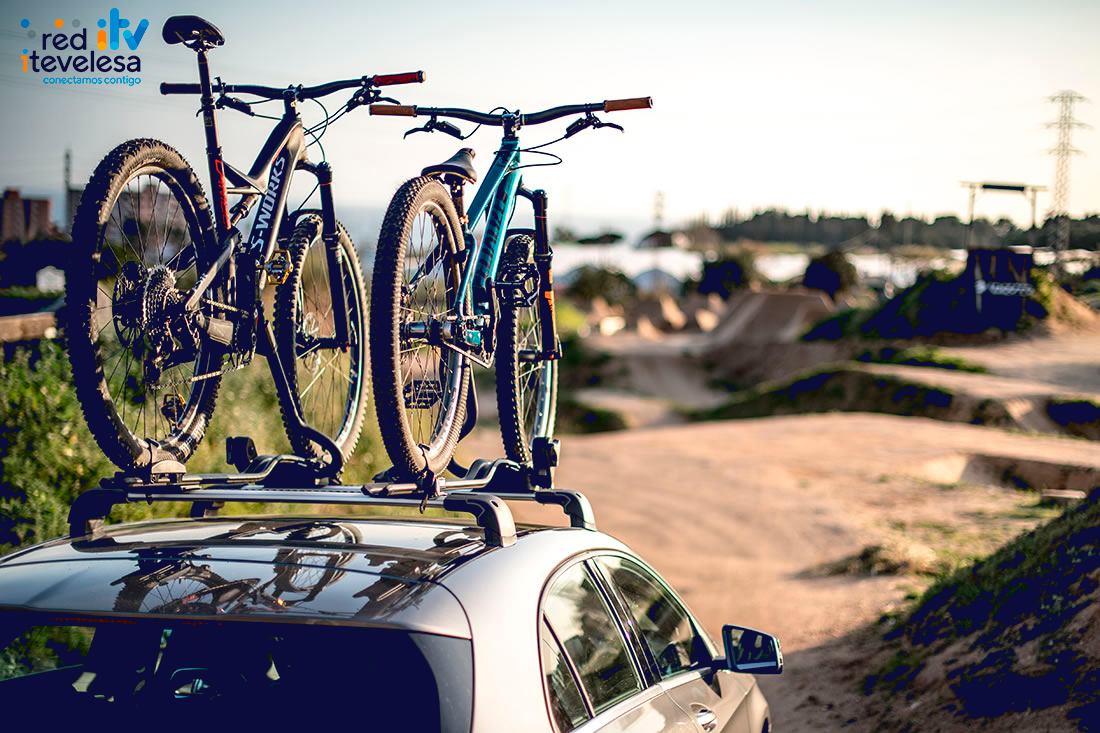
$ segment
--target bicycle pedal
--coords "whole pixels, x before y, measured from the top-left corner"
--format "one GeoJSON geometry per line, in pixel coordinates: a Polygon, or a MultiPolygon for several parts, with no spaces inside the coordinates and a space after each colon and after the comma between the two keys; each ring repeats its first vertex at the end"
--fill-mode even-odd
{"type": "Polygon", "coordinates": [[[512,308],[533,306],[538,296],[538,269],[533,263],[521,263],[500,265],[494,285],[500,304],[512,308]]]}
{"type": "Polygon", "coordinates": [[[432,380],[415,380],[404,386],[403,395],[406,409],[429,409],[442,400],[442,390],[439,382],[432,380]]]}
{"type": "Polygon", "coordinates": [[[291,271],[291,259],[288,251],[283,249],[279,249],[274,251],[263,267],[269,278],[276,286],[281,285],[285,283],[288,278],[291,271]]]}
{"type": "Polygon", "coordinates": [[[162,414],[174,430],[177,427],[184,411],[184,404],[181,395],[177,393],[170,393],[165,395],[162,401],[161,410],[162,414]]]}

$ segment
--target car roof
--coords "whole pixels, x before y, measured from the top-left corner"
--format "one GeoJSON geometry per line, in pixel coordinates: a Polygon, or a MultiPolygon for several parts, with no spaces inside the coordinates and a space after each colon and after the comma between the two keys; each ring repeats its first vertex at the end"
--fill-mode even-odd
{"type": "Polygon", "coordinates": [[[517,529],[517,543],[509,548],[488,545],[483,529],[470,526],[470,518],[420,517],[321,517],[313,514],[147,521],[108,526],[93,536],[56,539],[0,559],[0,607],[110,614],[155,614],[194,613],[196,608],[221,616],[396,627],[469,639],[472,632],[460,596],[471,595],[469,578],[472,574],[476,591],[497,595],[526,573],[539,576],[539,584],[565,558],[592,546],[620,546],[600,532],[580,529],[523,526],[517,529]],[[449,576],[461,567],[466,580],[449,588],[449,576]],[[492,555],[498,556],[480,572],[473,567],[492,555]]]}

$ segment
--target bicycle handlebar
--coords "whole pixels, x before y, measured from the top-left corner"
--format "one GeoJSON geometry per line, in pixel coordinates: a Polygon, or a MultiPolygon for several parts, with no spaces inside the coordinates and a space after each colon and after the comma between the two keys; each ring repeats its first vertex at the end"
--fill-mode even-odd
{"type": "MultiPolygon", "coordinates": [[[[648,108],[652,107],[652,97],[640,97],[577,105],[566,105],[529,114],[519,114],[519,121],[521,125],[539,124],[575,114],[582,114],[599,111],[606,112],[648,108]]],[[[372,104],[369,109],[371,115],[450,117],[480,124],[502,126],[506,114],[488,114],[461,108],[442,108],[405,105],[372,104]]]]}
{"type": "MultiPolygon", "coordinates": [[[[395,74],[367,76],[356,79],[340,80],[309,87],[300,86],[296,87],[279,88],[256,85],[218,84],[212,85],[212,92],[220,94],[247,94],[272,99],[282,99],[288,91],[293,92],[295,98],[301,100],[317,98],[345,89],[360,87],[377,87],[410,83],[420,83],[426,79],[423,71],[395,74]]],[[[163,82],[160,86],[161,95],[182,94],[201,94],[200,84],[188,83],[173,83],[163,82]]]]}

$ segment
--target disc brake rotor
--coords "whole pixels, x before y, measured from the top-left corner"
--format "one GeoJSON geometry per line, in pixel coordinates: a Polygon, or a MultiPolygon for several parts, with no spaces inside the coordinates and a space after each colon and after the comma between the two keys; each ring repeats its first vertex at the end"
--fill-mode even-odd
{"type": "MultiPolygon", "coordinates": [[[[301,332],[308,337],[306,341],[313,341],[318,338],[320,331],[320,323],[315,313],[311,312],[307,312],[304,316],[301,326],[301,332]]],[[[322,361],[322,355],[315,349],[305,356],[302,363],[304,367],[309,373],[314,374],[320,369],[322,361]]]]}

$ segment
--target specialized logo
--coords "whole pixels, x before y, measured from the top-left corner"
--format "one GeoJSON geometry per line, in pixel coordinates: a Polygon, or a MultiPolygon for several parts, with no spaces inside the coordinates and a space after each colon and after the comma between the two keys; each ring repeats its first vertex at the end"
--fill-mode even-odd
{"type": "MultiPolygon", "coordinates": [[[[149,26],[149,20],[143,19],[130,31],[130,20],[121,18],[117,8],[111,8],[108,19],[99,19],[94,49],[88,48],[88,32],[79,20],[74,19],[68,25],[71,30],[65,32],[66,23],[61,17],[52,22],[57,31],[38,33],[30,27],[30,20],[23,18],[20,23],[28,38],[37,42],[24,49],[21,58],[23,73],[102,74],[141,71],[141,59],[136,55],[97,54],[96,49],[118,51],[123,43],[131,51],[136,51],[149,26]]],[[[53,79],[53,83],[103,83],[100,79],[80,81],[53,79]]],[[[130,78],[127,84],[140,83],[140,79],[130,78]]]]}
{"type": "Polygon", "coordinates": [[[273,163],[272,169],[267,190],[256,217],[251,236],[252,243],[260,242],[262,238],[262,233],[266,231],[270,224],[281,185],[286,163],[286,156],[280,155],[273,163]]]}

